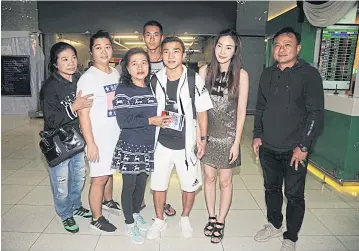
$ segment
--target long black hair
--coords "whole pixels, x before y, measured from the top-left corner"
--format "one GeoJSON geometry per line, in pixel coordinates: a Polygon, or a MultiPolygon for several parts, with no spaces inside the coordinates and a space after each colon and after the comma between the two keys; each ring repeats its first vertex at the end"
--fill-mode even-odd
{"type": "Polygon", "coordinates": [[[216,81],[220,76],[221,74],[220,70],[220,66],[216,58],[215,49],[220,38],[224,36],[230,36],[233,40],[235,44],[235,53],[231,59],[227,73],[228,78],[227,85],[230,97],[235,99],[238,98],[238,92],[240,76],[240,71],[242,67],[241,48],[241,41],[239,36],[237,32],[230,29],[225,30],[221,31],[216,39],[212,53],[212,57],[211,61],[208,66],[205,81],[208,89],[211,90],[214,85],[216,81]]]}
{"type": "Polygon", "coordinates": [[[149,86],[151,74],[151,69],[150,60],[148,54],[141,48],[133,48],[128,51],[127,52],[121,61],[121,67],[122,71],[120,79],[119,84],[129,86],[133,85],[132,79],[130,73],[129,73],[127,68],[129,64],[130,59],[133,55],[138,54],[144,54],[148,62],[149,69],[148,74],[145,79],[145,83],[148,87],[149,86]]]}
{"type": "Polygon", "coordinates": [[[51,47],[50,54],[50,61],[48,67],[49,71],[52,73],[56,71],[57,71],[57,66],[56,68],[58,57],[58,55],[63,51],[67,49],[72,49],[77,58],[77,52],[75,48],[71,45],[67,43],[63,42],[58,42],[51,47]]]}

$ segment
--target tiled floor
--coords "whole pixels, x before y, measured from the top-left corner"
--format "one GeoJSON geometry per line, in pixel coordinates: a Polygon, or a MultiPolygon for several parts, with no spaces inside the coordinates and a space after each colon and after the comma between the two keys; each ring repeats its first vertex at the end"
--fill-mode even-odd
{"type": "MultiPolygon", "coordinates": [[[[110,235],[100,234],[89,229],[89,221],[84,219],[77,220],[81,231],[76,234],[70,234],[63,230],[61,222],[54,209],[48,174],[40,153],[38,145],[39,138],[38,133],[42,126],[42,120],[31,120],[26,117],[16,116],[2,116],[1,151],[2,155],[1,168],[2,189],[1,206],[2,220],[1,224],[2,234],[2,250],[8,251],[37,250],[71,250],[75,251],[86,250],[102,250],[106,251],[115,250],[178,251],[182,250],[231,251],[271,250],[280,251],[281,238],[274,239],[266,243],[258,243],[253,240],[255,233],[266,222],[263,186],[263,181],[260,168],[250,148],[253,117],[247,117],[242,144],[242,168],[235,168],[233,202],[227,220],[224,240],[221,244],[215,245],[210,243],[208,239],[203,236],[202,231],[207,219],[207,215],[203,191],[198,192],[191,218],[194,229],[194,239],[183,239],[180,235],[177,226],[179,216],[168,219],[168,229],[158,241],[146,241],[145,245],[133,246],[126,237],[124,231],[124,224],[122,216],[108,215],[110,219],[118,228],[118,233],[110,235]]],[[[347,250],[359,251],[359,198],[343,195],[323,185],[308,173],[307,180],[306,195],[307,207],[304,221],[297,247],[298,251],[343,251],[347,250]]],[[[179,210],[181,206],[181,198],[178,179],[174,173],[169,191],[169,202],[179,210]]],[[[149,220],[153,214],[153,204],[150,190],[146,189],[146,197],[147,207],[142,214],[149,220]]],[[[116,174],[114,196],[119,202],[121,186],[121,176],[116,174]]],[[[87,196],[89,184],[88,178],[83,191],[83,203],[88,208],[88,201],[87,196]]]]}

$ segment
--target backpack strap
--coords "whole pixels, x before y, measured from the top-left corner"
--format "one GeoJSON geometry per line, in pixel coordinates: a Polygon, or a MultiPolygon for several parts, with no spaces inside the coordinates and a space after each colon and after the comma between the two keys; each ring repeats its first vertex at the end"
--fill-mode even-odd
{"type": "Polygon", "coordinates": [[[192,99],[193,101],[195,98],[195,91],[200,97],[201,94],[198,89],[195,83],[195,78],[196,72],[193,70],[189,68],[187,69],[187,73],[189,88],[190,96],[192,99]]]}
{"type": "Polygon", "coordinates": [[[152,90],[155,95],[156,93],[156,88],[158,79],[157,78],[156,74],[153,74],[150,80],[150,85],[152,90]]]}
{"type": "Polygon", "coordinates": [[[196,90],[199,96],[201,95],[195,83],[195,79],[196,73],[195,71],[189,68],[187,68],[187,74],[189,90],[190,97],[192,101],[192,105],[193,117],[195,119],[197,118],[197,114],[195,104],[195,94],[196,90]]]}

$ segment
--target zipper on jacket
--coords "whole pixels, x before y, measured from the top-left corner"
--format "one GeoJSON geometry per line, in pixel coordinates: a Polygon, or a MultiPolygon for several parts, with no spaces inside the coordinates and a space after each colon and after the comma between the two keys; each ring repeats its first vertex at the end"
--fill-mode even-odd
{"type": "Polygon", "coordinates": [[[292,72],[290,70],[289,75],[289,80],[287,86],[286,84],[287,92],[288,100],[286,109],[289,113],[289,109],[291,100],[290,101],[291,97],[290,88],[291,84],[291,80],[292,76],[291,77],[292,72]]]}
{"type": "Polygon", "coordinates": [[[280,80],[282,76],[282,72],[279,72],[281,73],[277,76],[276,87],[274,95],[276,95],[278,93],[279,85],[280,80]]]}
{"type": "MultiPolygon", "coordinates": [[[[185,114],[182,102],[180,95],[182,88],[187,79],[187,74],[186,72],[184,80],[182,84],[179,89],[179,93],[178,93],[181,109],[184,116],[185,116],[185,114]]],[[[186,145],[186,135],[185,137],[185,150],[184,148],[185,152],[184,150],[185,154],[185,164],[187,168],[187,172],[189,170],[188,159],[187,161],[186,145]]]]}

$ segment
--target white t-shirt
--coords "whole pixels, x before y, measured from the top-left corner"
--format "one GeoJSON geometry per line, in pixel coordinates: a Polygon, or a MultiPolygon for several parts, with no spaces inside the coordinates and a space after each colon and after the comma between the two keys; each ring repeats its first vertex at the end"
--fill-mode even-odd
{"type": "Polygon", "coordinates": [[[120,129],[117,123],[115,111],[112,103],[119,79],[119,74],[116,69],[111,67],[112,72],[108,74],[93,66],[92,66],[83,74],[77,84],[77,92],[82,91],[82,95],[93,94],[93,104],[90,111],[90,117],[94,139],[99,151],[99,162],[97,163],[90,162],[90,176],[95,177],[113,174],[115,171],[111,168],[111,164],[114,151],[120,133],[120,129]]]}
{"type": "Polygon", "coordinates": [[[162,60],[157,62],[153,62],[149,63],[151,64],[151,76],[159,71],[165,67],[163,62],[162,60]]]}

